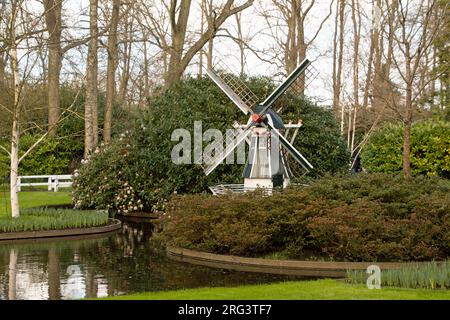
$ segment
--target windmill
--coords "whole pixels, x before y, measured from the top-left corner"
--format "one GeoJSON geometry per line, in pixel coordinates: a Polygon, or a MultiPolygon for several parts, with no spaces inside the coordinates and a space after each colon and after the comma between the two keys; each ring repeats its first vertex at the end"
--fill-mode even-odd
{"type": "Polygon", "coordinates": [[[239,192],[263,188],[270,191],[278,187],[286,187],[293,176],[287,160],[287,153],[291,155],[307,172],[314,167],[310,163],[293,145],[299,129],[302,125],[301,120],[296,124],[284,124],[279,114],[283,110],[283,105],[278,106],[286,92],[299,87],[304,89],[311,80],[317,75],[309,60],[305,59],[287,77],[263,102],[258,103],[259,99],[245,84],[229,72],[227,67],[222,63],[217,64],[215,68],[219,70],[207,69],[207,74],[245,115],[249,116],[248,122],[243,126],[235,122],[234,126],[239,132],[231,144],[227,144],[225,150],[214,155],[204,155],[204,171],[207,176],[232,153],[239,145],[245,141],[249,144],[249,155],[243,173],[244,185],[218,185],[209,187],[215,195],[227,192],[239,192]],[[289,129],[295,129],[290,141],[288,137],[289,129]]]}

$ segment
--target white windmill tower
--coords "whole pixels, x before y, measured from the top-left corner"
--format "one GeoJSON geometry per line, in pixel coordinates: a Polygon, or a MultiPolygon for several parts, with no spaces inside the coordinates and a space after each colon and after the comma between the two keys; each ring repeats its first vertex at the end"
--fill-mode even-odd
{"type": "Polygon", "coordinates": [[[275,112],[274,107],[277,102],[281,102],[281,98],[288,89],[303,88],[316,76],[316,71],[312,68],[309,60],[305,59],[262,103],[258,103],[259,99],[244,83],[230,73],[223,63],[219,63],[218,73],[211,69],[207,69],[207,74],[235,104],[243,113],[249,116],[247,124],[241,126],[235,122],[234,127],[240,131],[232,143],[228,145],[222,152],[210,157],[204,155],[204,160],[206,164],[204,168],[205,174],[209,174],[233,152],[237,146],[245,141],[249,144],[249,155],[243,172],[244,184],[236,185],[226,185],[222,184],[210,187],[214,194],[219,194],[227,192],[240,192],[263,188],[271,192],[275,188],[288,186],[293,175],[288,164],[286,150],[307,172],[314,167],[308,161],[292,144],[297,135],[299,129],[302,125],[301,120],[296,124],[284,124],[279,114],[282,109],[282,105],[275,112]],[[293,136],[288,141],[289,129],[294,129],[293,136]]]}

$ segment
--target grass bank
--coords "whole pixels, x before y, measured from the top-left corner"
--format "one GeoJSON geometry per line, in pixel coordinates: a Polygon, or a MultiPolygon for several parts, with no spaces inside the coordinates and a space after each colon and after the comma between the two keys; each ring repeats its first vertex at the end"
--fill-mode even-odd
{"type": "Polygon", "coordinates": [[[139,293],[130,295],[111,297],[105,298],[115,300],[192,300],[196,299],[207,300],[218,300],[222,299],[229,300],[298,300],[367,300],[374,299],[397,300],[450,300],[450,290],[411,289],[383,287],[379,290],[371,290],[362,285],[354,285],[335,280],[325,279],[324,280],[304,281],[287,282],[263,285],[255,285],[236,287],[227,287],[205,288],[158,292],[139,293]]]}
{"type": "MultiPolygon", "coordinates": [[[[34,207],[50,205],[55,205],[72,204],[71,193],[66,191],[57,192],[37,191],[25,191],[19,193],[19,198],[20,208],[23,209],[34,207]]],[[[10,208],[9,191],[5,191],[6,187],[2,186],[0,190],[0,218],[7,217],[10,215],[10,208]]]]}

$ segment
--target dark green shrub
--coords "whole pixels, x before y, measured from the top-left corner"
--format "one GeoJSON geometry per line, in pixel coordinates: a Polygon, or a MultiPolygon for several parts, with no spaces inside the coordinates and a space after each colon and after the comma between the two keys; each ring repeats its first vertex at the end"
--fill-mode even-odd
{"type": "MultiPolygon", "coordinates": [[[[416,123],[412,126],[411,143],[411,167],[413,175],[418,175],[439,176],[445,178],[450,178],[450,122],[442,120],[432,119],[416,123]]],[[[368,145],[364,148],[361,155],[363,167],[367,168],[371,172],[397,173],[402,171],[402,156],[403,126],[400,124],[388,124],[373,134],[369,141],[368,145]]]]}
{"type": "MultiPolygon", "coordinates": [[[[70,174],[75,161],[81,159],[83,154],[83,142],[70,139],[69,140],[56,137],[47,137],[24,158],[19,167],[19,175],[37,175],[60,174],[70,174]]],[[[28,148],[32,146],[39,138],[39,136],[25,135],[20,139],[20,145],[19,156],[23,155],[28,148]]],[[[0,177],[4,178],[9,176],[9,156],[4,152],[0,154],[0,177]]],[[[7,145],[5,142],[1,145],[7,145]]]]}
{"type": "MultiPolygon", "coordinates": [[[[172,88],[159,96],[153,97],[148,110],[144,111],[126,131],[115,139],[109,146],[92,155],[88,163],[80,168],[74,186],[74,202],[81,208],[109,208],[126,213],[137,210],[163,210],[167,198],[174,193],[182,194],[208,191],[208,185],[215,183],[240,183],[243,165],[220,165],[213,173],[206,177],[200,165],[174,165],[171,160],[171,150],[178,142],[171,141],[171,134],[175,129],[184,128],[190,131],[193,140],[194,121],[203,121],[203,132],[210,128],[217,128],[223,132],[232,126],[233,121],[237,119],[242,123],[248,120],[232,102],[221,91],[216,85],[206,78],[200,79],[189,78],[178,83],[172,88]]],[[[292,109],[301,114],[305,124],[299,133],[298,146],[307,158],[311,156],[317,169],[316,175],[327,171],[337,172],[347,165],[347,152],[339,137],[331,112],[313,105],[307,100],[296,100],[292,106],[288,106],[288,116],[294,117],[292,109]],[[321,138],[317,137],[324,131],[330,132],[321,138]],[[324,157],[320,160],[322,154],[332,155],[331,159],[324,157]]],[[[263,98],[273,86],[264,78],[247,79],[248,86],[263,98]]]]}
{"type": "Polygon", "coordinates": [[[406,180],[401,177],[378,174],[362,174],[349,177],[326,177],[315,182],[309,187],[292,189],[267,197],[252,193],[238,196],[212,196],[198,195],[174,197],[170,202],[166,213],[163,217],[164,229],[158,236],[165,244],[219,253],[252,256],[263,256],[276,252],[291,258],[310,258],[311,255],[327,259],[340,259],[354,261],[400,261],[442,259],[450,255],[450,185],[448,181],[421,177],[406,180]]]}

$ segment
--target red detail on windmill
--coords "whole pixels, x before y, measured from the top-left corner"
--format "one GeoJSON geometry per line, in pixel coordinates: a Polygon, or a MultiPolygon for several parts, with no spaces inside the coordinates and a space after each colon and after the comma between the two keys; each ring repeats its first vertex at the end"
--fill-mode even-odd
{"type": "Polygon", "coordinates": [[[262,117],[259,114],[255,113],[251,116],[252,121],[257,122],[255,123],[259,123],[262,121],[262,117]]]}

